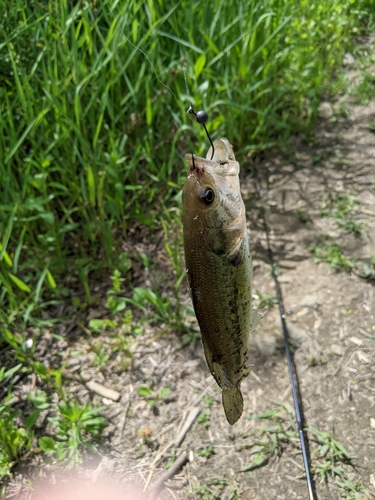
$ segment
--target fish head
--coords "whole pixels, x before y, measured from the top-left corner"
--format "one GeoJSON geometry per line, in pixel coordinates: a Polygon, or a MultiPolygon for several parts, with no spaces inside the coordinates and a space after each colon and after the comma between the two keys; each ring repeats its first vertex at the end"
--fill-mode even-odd
{"type": "Polygon", "coordinates": [[[233,255],[241,242],[246,231],[245,207],[240,193],[239,174],[240,167],[234,156],[233,150],[227,139],[221,138],[214,141],[214,154],[212,158],[212,146],[208,151],[205,159],[188,153],[185,157],[189,163],[189,169],[183,192],[183,204],[185,237],[189,234],[193,235],[202,234],[209,247],[216,253],[223,255],[233,255]]]}
{"type": "Polygon", "coordinates": [[[212,160],[212,146],[208,151],[205,159],[188,153],[185,157],[189,163],[189,168],[186,182],[183,191],[183,207],[186,218],[204,221],[205,227],[209,229],[223,229],[232,227],[240,220],[245,222],[245,211],[240,191],[239,176],[239,164],[236,160],[232,148],[227,139],[221,138],[214,141],[214,154],[212,160]]]}

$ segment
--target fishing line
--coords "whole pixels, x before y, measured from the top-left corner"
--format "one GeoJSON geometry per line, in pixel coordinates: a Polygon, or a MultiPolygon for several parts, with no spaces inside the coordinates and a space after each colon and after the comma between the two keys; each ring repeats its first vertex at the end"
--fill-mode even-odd
{"type": "Polygon", "coordinates": [[[303,414],[301,409],[302,407],[300,400],[297,376],[293,367],[293,363],[288,341],[288,332],[285,319],[285,313],[281,291],[275,270],[275,263],[274,261],[270,243],[269,230],[266,220],[264,209],[262,212],[266,236],[269,258],[271,265],[271,270],[274,283],[281,321],[286,355],[287,359],[289,375],[290,380],[298,429],[302,452],[308,491],[310,500],[316,500],[314,484],[311,479],[309,458],[308,445],[305,439],[303,414]]]}
{"type": "MultiPolygon", "coordinates": [[[[150,59],[146,53],[138,46],[131,42],[129,38],[125,33],[123,29],[121,29],[121,32],[123,36],[127,43],[129,43],[131,46],[142,54],[148,62],[154,72],[156,78],[159,83],[168,90],[169,90],[172,95],[177,102],[179,102],[179,99],[169,86],[162,81],[159,77],[155,67],[150,59]]],[[[106,0],[105,4],[106,3],[113,18],[115,21],[115,16],[113,11],[108,1],[109,0],[106,0]]],[[[186,81],[186,76],[185,78],[185,83],[186,81]]],[[[187,82],[186,84],[186,89],[187,87],[187,82]]]]}
{"type": "MultiPolygon", "coordinates": [[[[215,151],[213,143],[210,135],[207,129],[205,124],[208,119],[208,114],[203,110],[195,112],[191,104],[190,105],[188,111],[186,112],[195,116],[197,122],[203,126],[212,148],[212,154],[210,159],[212,160],[215,151]]],[[[179,40],[179,47],[181,60],[181,65],[183,70],[186,92],[189,102],[192,103],[192,99],[189,91],[186,74],[186,69],[182,62],[184,59],[187,63],[187,58],[183,56],[181,43],[179,40]]],[[[178,38],[180,39],[180,35],[177,21],[176,16],[176,11],[173,12],[175,23],[175,28],[178,34],[178,38]]],[[[193,167],[194,165],[194,155],[192,155],[193,167]]]]}
{"type": "MultiPolygon", "coordinates": [[[[168,90],[169,90],[176,101],[179,102],[179,100],[171,88],[160,79],[154,66],[149,57],[141,48],[130,41],[129,37],[125,34],[123,28],[121,31],[127,43],[129,43],[132,47],[143,55],[150,65],[154,72],[156,78],[159,83],[168,90]]],[[[187,97],[190,104],[192,100],[187,81],[186,73],[186,69],[183,63],[185,60],[187,63],[187,59],[183,53],[180,39],[180,35],[176,16],[176,12],[174,9],[173,14],[175,24],[175,28],[178,35],[178,42],[180,54],[180,63],[182,68],[187,97]]],[[[215,151],[213,142],[205,124],[208,119],[207,113],[203,110],[195,112],[191,104],[186,112],[195,116],[197,122],[203,126],[212,148],[211,161],[215,151]]],[[[106,3],[114,20],[115,20],[115,15],[107,0],[106,3]]],[[[194,155],[192,159],[194,164],[194,155]]]]}

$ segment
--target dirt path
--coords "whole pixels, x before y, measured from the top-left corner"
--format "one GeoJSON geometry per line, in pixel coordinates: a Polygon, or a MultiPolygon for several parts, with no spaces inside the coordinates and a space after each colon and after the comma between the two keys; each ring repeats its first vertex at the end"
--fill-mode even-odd
{"type": "MultiPolygon", "coordinates": [[[[100,372],[89,366],[91,359],[76,357],[67,368],[88,371],[99,382],[118,390],[121,396],[118,402],[104,399],[110,424],[106,431],[107,450],[87,465],[81,474],[92,479],[113,477],[143,486],[149,478],[152,485],[180,450],[186,450],[193,460],[170,482],[164,498],[193,499],[280,499],[307,498],[298,441],[284,406],[293,407],[277,309],[272,306],[273,287],[260,209],[265,208],[281,285],[307,424],[321,433],[311,435],[311,449],[318,499],[366,498],[362,486],[375,496],[375,419],[375,379],[375,300],[374,279],[361,278],[358,274],[373,268],[370,259],[375,253],[375,136],[367,123],[375,121],[375,104],[359,105],[344,98],[332,104],[340,112],[332,116],[330,103],[324,103],[311,143],[295,138],[292,157],[267,154],[264,160],[247,167],[240,158],[243,194],[246,199],[254,265],[254,287],[265,318],[251,339],[250,358],[255,365],[252,374],[242,383],[245,405],[243,418],[232,428],[227,424],[221,404],[221,395],[206,367],[200,341],[178,349],[182,339],[174,332],[162,335],[162,327],[145,327],[135,352],[131,370],[114,372],[108,368],[100,372]],[[327,254],[333,263],[342,256],[364,262],[349,272],[332,268],[326,262],[316,263],[308,247],[313,244],[327,254]],[[201,412],[177,450],[174,441],[192,407],[198,407],[201,412]],[[349,451],[352,465],[346,463],[340,449],[336,458],[332,455],[336,443],[333,438],[349,451]],[[138,391],[141,386],[153,389],[149,395],[138,391]],[[246,472],[240,472],[251,464],[260,466],[246,472]],[[332,477],[332,467],[336,467],[336,477],[332,477]],[[263,418],[247,418],[262,414],[263,418]],[[348,227],[357,232],[347,233],[348,227]]],[[[82,401],[93,400],[101,405],[103,400],[81,385],[73,384],[72,389],[82,401]]],[[[154,255],[160,265],[159,280],[170,280],[170,271],[163,249],[154,255]]],[[[14,476],[9,492],[18,491],[35,465],[30,465],[29,470],[14,476]]],[[[69,346],[84,351],[85,340],[77,335],[69,346]]],[[[146,287],[150,277],[146,274],[137,280],[146,287]]],[[[189,301],[185,284],[185,301],[189,301]]]]}

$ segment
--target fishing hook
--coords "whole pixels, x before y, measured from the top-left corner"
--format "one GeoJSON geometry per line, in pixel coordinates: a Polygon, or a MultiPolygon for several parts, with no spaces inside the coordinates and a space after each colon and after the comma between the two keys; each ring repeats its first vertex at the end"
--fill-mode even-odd
{"type": "Polygon", "coordinates": [[[192,156],[192,160],[193,170],[195,171],[196,170],[194,158],[194,154],[190,155],[192,156]]]}
{"type": "Polygon", "coordinates": [[[207,122],[208,118],[208,117],[207,113],[203,110],[201,110],[196,113],[192,107],[193,106],[190,106],[187,112],[194,115],[196,119],[196,121],[204,127],[206,134],[210,142],[212,149],[212,154],[210,160],[212,160],[214,155],[215,150],[214,147],[212,140],[208,131],[205,124],[207,122]]]}

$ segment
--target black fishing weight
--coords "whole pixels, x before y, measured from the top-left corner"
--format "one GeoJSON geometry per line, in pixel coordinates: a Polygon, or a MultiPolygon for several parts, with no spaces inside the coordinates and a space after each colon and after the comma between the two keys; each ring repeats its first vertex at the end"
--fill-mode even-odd
{"type": "Polygon", "coordinates": [[[210,142],[212,149],[212,154],[210,160],[212,160],[214,155],[214,146],[212,140],[208,131],[205,124],[207,122],[208,118],[208,114],[203,110],[201,110],[197,112],[195,112],[191,105],[187,112],[194,115],[196,119],[196,121],[204,127],[206,134],[210,142]]]}

